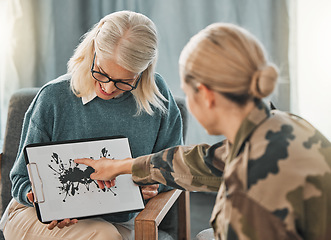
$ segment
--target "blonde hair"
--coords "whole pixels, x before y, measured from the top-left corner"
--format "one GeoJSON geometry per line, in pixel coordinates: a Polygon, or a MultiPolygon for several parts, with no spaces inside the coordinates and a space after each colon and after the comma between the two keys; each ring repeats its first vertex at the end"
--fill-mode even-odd
{"type": "Polygon", "coordinates": [[[191,38],[187,45],[184,48],[180,56],[179,62],[181,74],[186,82],[199,82],[216,91],[228,96],[234,100],[239,96],[239,103],[242,96],[245,100],[240,103],[245,104],[248,98],[256,98],[260,99],[269,95],[273,92],[278,78],[278,72],[277,67],[267,61],[265,51],[262,45],[254,36],[244,29],[232,24],[220,23],[216,23],[210,25],[191,38]]]}
{"type": "Polygon", "coordinates": [[[78,97],[87,96],[93,93],[95,81],[91,75],[90,70],[95,52],[104,58],[113,60],[122,67],[134,73],[141,73],[141,79],[136,90],[132,91],[137,104],[137,115],[144,111],[151,115],[154,113],[151,104],[163,112],[167,111],[162,101],[166,101],[165,97],[160,93],[155,81],[155,67],[157,59],[157,44],[158,44],[156,27],[150,19],[142,14],[129,11],[120,11],[108,15],[103,18],[88,32],[83,36],[83,40],[76,48],[74,54],[68,62],[68,72],[72,74],[71,83],[71,87],[73,91],[78,97]]]}

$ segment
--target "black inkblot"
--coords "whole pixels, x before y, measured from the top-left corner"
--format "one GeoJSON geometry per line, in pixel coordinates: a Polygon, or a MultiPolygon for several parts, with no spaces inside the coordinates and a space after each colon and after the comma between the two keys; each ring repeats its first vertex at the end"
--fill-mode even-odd
{"type": "Polygon", "coordinates": [[[108,151],[106,148],[103,148],[101,151],[100,158],[105,157],[107,157],[108,151]]]}
{"type": "MultiPolygon", "coordinates": [[[[55,162],[57,164],[58,170],[57,170],[49,164],[48,166],[55,172],[54,175],[59,177],[57,178],[62,185],[58,187],[60,190],[59,195],[65,194],[63,201],[65,203],[67,196],[74,196],[79,193],[79,189],[80,185],[84,185],[87,191],[90,191],[90,184],[95,184],[97,188],[99,188],[98,184],[89,177],[94,171],[93,167],[88,167],[84,170],[82,170],[78,167],[78,163],[73,166],[73,159],[69,159],[69,165],[66,169],[65,165],[68,165],[68,164],[63,164],[63,162],[57,153],[53,153],[51,156],[51,163],[55,162]]],[[[108,151],[105,147],[101,151],[100,156],[106,157],[108,155],[108,151]]],[[[107,192],[110,191],[116,196],[118,195],[111,189],[107,189],[107,190],[107,192]]],[[[106,189],[102,189],[105,193],[106,189]]]]}

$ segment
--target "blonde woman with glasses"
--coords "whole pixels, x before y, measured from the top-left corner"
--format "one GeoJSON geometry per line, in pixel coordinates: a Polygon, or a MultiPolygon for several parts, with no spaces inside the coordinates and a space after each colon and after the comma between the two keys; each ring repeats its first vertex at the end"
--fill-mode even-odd
{"type": "MultiPolygon", "coordinates": [[[[98,240],[107,239],[133,239],[135,214],[131,213],[110,214],[101,217],[82,220],[68,219],[59,222],[54,221],[47,225],[40,223],[37,218],[33,203],[33,197],[23,154],[23,149],[26,144],[123,135],[129,138],[132,154],[135,157],[160,151],[166,148],[182,144],[182,124],[180,112],[167,85],[161,76],[155,72],[158,42],[156,28],[152,21],[144,15],[128,11],[121,11],[107,15],[86,34],[68,63],[68,74],[60,77],[43,86],[31,104],[25,116],[18,156],[10,174],[13,199],[9,206],[9,215],[4,230],[5,239],[94,239],[98,240]]],[[[142,188],[143,198],[148,199],[155,196],[164,186],[156,184],[142,188]]]]}
{"type": "Polygon", "coordinates": [[[331,239],[331,143],[317,130],[305,120],[297,116],[277,110],[272,110],[261,100],[273,92],[278,78],[277,68],[267,60],[266,54],[260,42],[245,29],[231,24],[217,23],[209,26],[193,37],[182,51],[179,62],[182,88],[185,93],[188,108],[210,135],[225,135],[227,139],[210,146],[206,144],[191,146],[179,146],[165,150],[160,153],[124,160],[106,160],[94,161],[90,159],[79,159],[75,162],[86,164],[95,169],[95,173],[91,174],[91,178],[105,181],[99,183],[101,187],[119,174],[132,173],[135,183],[145,184],[158,182],[191,191],[219,191],[216,200],[210,222],[214,230],[215,239],[230,240],[251,240],[255,239],[266,240],[292,240],[296,239],[323,240],[331,239]]]}

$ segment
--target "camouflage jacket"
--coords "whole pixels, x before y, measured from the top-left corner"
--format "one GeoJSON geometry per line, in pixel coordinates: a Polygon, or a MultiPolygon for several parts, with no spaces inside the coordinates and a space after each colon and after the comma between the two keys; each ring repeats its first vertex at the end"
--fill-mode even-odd
{"type": "Polygon", "coordinates": [[[216,239],[257,239],[261,240],[310,239],[330,239],[331,235],[331,146],[330,142],[305,120],[296,116],[276,110],[270,111],[263,102],[258,102],[253,110],[243,122],[236,136],[235,142],[231,144],[226,140],[211,146],[203,144],[194,146],[181,146],[170,148],[159,153],[137,158],[133,166],[133,180],[141,184],[160,182],[181,189],[192,191],[219,191],[211,218],[211,223],[214,229],[216,239]]]}

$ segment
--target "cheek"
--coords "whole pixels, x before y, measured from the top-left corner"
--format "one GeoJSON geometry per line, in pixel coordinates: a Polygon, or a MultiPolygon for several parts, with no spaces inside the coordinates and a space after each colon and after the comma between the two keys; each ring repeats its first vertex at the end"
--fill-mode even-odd
{"type": "Polygon", "coordinates": [[[206,110],[196,98],[193,97],[195,96],[188,97],[187,95],[186,100],[186,104],[189,111],[204,129],[208,131],[208,117],[206,111],[206,110]]]}
{"type": "Polygon", "coordinates": [[[98,88],[99,84],[97,81],[94,81],[94,86],[95,92],[98,88]]]}
{"type": "Polygon", "coordinates": [[[191,108],[195,105],[192,103],[192,97],[186,96],[186,105],[188,109],[188,110],[192,115],[193,113],[193,109],[191,108]]]}
{"type": "Polygon", "coordinates": [[[186,99],[186,104],[189,112],[200,122],[199,120],[200,118],[200,106],[199,104],[194,97],[194,96],[190,95],[192,96],[187,96],[186,99]]]}

